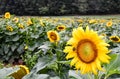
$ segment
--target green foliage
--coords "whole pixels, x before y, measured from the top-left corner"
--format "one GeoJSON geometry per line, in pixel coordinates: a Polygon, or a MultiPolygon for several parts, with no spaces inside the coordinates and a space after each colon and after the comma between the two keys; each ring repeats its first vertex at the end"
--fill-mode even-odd
{"type": "Polygon", "coordinates": [[[115,54],[111,55],[111,57],[112,58],[109,65],[105,65],[106,73],[105,72],[106,79],[110,76],[116,74],[120,74],[120,62],[119,64],[120,58],[120,54],[115,54]]]}
{"type": "MultiPolygon", "coordinates": [[[[21,56],[24,60],[29,68],[30,72],[31,73],[27,75],[22,79],[90,79],[88,78],[94,79],[109,78],[114,74],[120,74],[119,67],[120,64],[118,63],[120,59],[119,55],[119,51],[120,43],[112,41],[112,40],[108,37],[117,35],[116,36],[120,37],[120,28],[119,30],[120,21],[119,19],[113,18],[103,19],[106,21],[102,22],[101,23],[101,19],[89,18],[74,17],[67,19],[69,18],[64,18],[44,17],[46,18],[40,17],[41,18],[35,17],[34,18],[28,17],[18,17],[19,21],[17,22],[13,20],[15,16],[11,15],[13,16],[9,19],[5,19],[5,18],[0,19],[0,26],[1,24],[0,33],[0,43],[0,57],[3,61],[4,59],[8,60],[15,56],[21,56]],[[89,28],[94,30],[98,32],[99,35],[102,35],[104,33],[104,38],[106,42],[110,44],[109,49],[111,49],[110,58],[111,56],[110,64],[102,64],[102,67],[106,69],[106,72],[98,71],[98,75],[88,74],[82,75],[78,69],[78,73],[74,68],[74,66],[72,67],[69,65],[71,61],[71,58],[70,60],[66,60],[66,55],[63,51],[66,45],[66,43],[72,36],[72,31],[74,28],[81,27],[86,28],[84,27],[89,26],[89,28]],[[51,30],[56,30],[58,33],[60,37],[60,41],[58,42],[50,42],[46,33],[51,30]],[[58,25],[65,25],[66,29],[62,31],[58,31],[57,28],[58,25]],[[112,21],[112,25],[108,27],[106,23],[110,21],[112,21]],[[13,30],[7,29],[7,26],[11,26],[13,30]],[[19,24],[23,24],[24,28],[20,27],[19,24]]],[[[3,76],[5,77],[16,71],[11,72],[7,71],[6,72],[7,74],[3,76]]],[[[3,67],[3,69],[0,73],[1,74],[4,69],[3,67]]]]}
{"type": "Polygon", "coordinates": [[[41,42],[45,41],[43,40],[42,40],[44,32],[43,31],[44,28],[40,26],[38,19],[37,21],[33,18],[31,18],[31,20],[33,24],[29,25],[27,25],[28,19],[25,19],[19,18],[19,21],[17,23],[12,20],[15,18],[10,18],[12,19],[7,19],[1,20],[1,22],[0,23],[2,28],[0,28],[0,32],[1,38],[0,36],[0,41],[3,41],[1,42],[0,43],[0,53],[1,51],[0,55],[1,59],[6,60],[8,60],[14,56],[19,56],[23,54],[28,51],[32,51],[32,52],[36,51],[40,44],[42,44],[41,42]],[[13,30],[14,31],[9,31],[9,29],[7,29],[7,26],[10,26],[13,30]],[[23,29],[19,27],[19,24],[22,24],[24,28],[23,29]],[[28,48],[25,48],[26,47],[28,48]]]}
{"type": "Polygon", "coordinates": [[[15,79],[13,77],[9,77],[12,73],[17,72],[19,69],[19,67],[17,66],[13,67],[5,68],[0,69],[0,78],[3,79],[15,79]]]}

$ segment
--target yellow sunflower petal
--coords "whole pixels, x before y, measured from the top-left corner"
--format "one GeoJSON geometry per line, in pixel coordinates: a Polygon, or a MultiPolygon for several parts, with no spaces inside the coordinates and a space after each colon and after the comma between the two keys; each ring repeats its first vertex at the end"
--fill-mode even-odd
{"type": "MultiPolygon", "coordinates": [[[[76,57],[74,57],[70,64],[72,67],[78,60],[78,58],[76,57]]],[[[78,69],[78,68],[77,67],[77,69],[78,69]]]]}
{"type": "Polygon", "coordinates": [[[66,59],[73,58],[76,54],[73,52],[71,52],[67,54],[66,59]]]}
{"type": "Polygon", "coordinates": [[[95,75],[97,74],[97,68],[95,64],[93,62],[92,65],[92,70],[95,75]]]}

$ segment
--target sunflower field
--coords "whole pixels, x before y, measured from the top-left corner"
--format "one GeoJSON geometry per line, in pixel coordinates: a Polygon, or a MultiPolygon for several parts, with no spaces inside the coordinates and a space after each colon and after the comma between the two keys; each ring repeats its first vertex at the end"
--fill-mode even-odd
{"type": "Polygon", "coordinates": [[[120,49],[119,51],[120,45],[120,19],[117,17],[107,17],[101,18],[77,16],[66,17],[31,17],[27,16],[23,17],[19,17],[14,15],[12,15],[8,12],[6,12],[0,19],[0,79],[119,79],[120,77],[120,62],[119,64],[120,58],[120,49]]]}

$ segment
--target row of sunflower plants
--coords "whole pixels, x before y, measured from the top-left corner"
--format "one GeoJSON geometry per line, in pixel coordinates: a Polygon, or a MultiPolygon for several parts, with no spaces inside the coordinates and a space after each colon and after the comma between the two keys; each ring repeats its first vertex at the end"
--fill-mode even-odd
{"type": "Polygon", "coordinates": [[[45,17],[17,17],[7,12],[3,17],[0,22],[1,26],[0,31],[1,36],[0,37],[1,42],[0,49],[1,53],[0,51],[1,60],[9,60],[13,58],[11,57],[17,56],[21,56],[25,62],[27,66],[19,65],[10,67],[1,69],[2,77],[1,75],[0,78],[12,77],[16,79],[102,79],[119,78],[120,70],[119,62],[120,60],[119,49],[120,37],[119,32],[120,20],[115,18],[105,18],[107,19],[101,18],[103,19],[95,18],[87,18],[75,17],[67,18],[61,17],[63,18],[45,17]],[[2,73],[3,69],[5,73],[2,73]],[[19,74],[22,72],[24,74],[19,74]]]}

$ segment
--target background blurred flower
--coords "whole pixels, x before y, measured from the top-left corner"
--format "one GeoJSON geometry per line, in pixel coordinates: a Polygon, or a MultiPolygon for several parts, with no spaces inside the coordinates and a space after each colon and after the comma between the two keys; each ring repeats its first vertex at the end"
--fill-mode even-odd
{"type": "Polygon", "coordinates": [[[7,26],[6,28],[7,30],[12,32],[13,30],[12,26],[7,26]]]}
{"type": "Polygon", "coordinates": [[[49,37],[50,42],[57,42],[61,39],[60,38],[57,32],[55,31],[48,31],[47,33],[48,39],[49,37]]]}
{"type": "Polygon", "coordinates": [[[113,21],[108,21],[106,24],[107,27],[111,27],[113,23],[111,22],[113,21]]]}
{"type": "Polygon", "coordinates": [[[24,29],[24,26],[23,25],[19,23],[18,26],[20,29],[24,29]]]}
{"type": "Polygon", "coordinates": [[[14,17],[13,20],[15,23],[18,23],[19,19],[20,18],[14,17]]]}
{"type": "Polygon", "coordinates": [[[10,12],[6,12],[4,16],[6,19],[10,19],[11,15],[10,16],[10,12]]]}
{"type": "Polygon", "coordinates": [[[113,42],[120,42],[120,38],[117,36],[110,36],[110,40],[113,42]]]}
{"type": "Polygon", "coordinates": [[[57,28],[58,32],[59,31],[65,30],[66,26],[64,25],[58,25],[57,28]]]}
{"type": "Polygon", "coordinates": [[[27,22],[28,27],[29,26],[33,24],[33,23],[30,18],[29,18],[27,22]]]}

